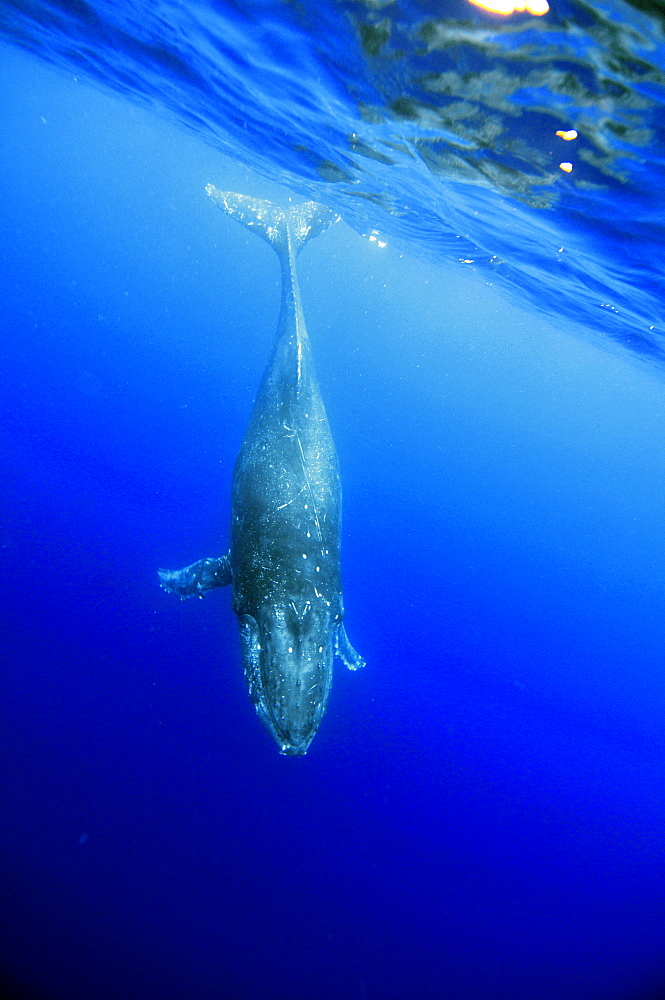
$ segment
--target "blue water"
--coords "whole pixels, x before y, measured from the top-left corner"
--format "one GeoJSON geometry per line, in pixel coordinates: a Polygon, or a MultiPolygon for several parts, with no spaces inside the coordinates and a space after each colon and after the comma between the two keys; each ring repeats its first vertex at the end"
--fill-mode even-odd
{"type": "MultiPolygon", "coordinates": [[[[0,7],[6,43],[0,50],[2,303],[0,425],[2,575],[0,961],[6,995],[44,1000],[221,1000],[496,1000],[638,1000],[658,997],[665,978],[665,636],[665,397],[658,327],[662,319],[662,147],[658,141],[658,8],[605,4],[635,46],[650,18],[653,68],[624,93],[623,111],[649,120],[641,161],[627,156],[626,176],[588,189],[563,176],[555,207],[536,206],[525,191],[450,179],[400,154],[391,166],[365,155],[364,195],[311,165],[345,160],[354,51],[341,47],[353,18],[393,18],[391,45],[418,6],[149,4],[133,35],[112,34],[105,19],[132,19],[127,4],[25,4],[0,7]],[[244,687],[237,624],[226,591],[183,604],[158,590],[156,570],[225,549],[231,472],[277,321],[280,269],[271,249],[217,210],[204,194],[208,183],[277,201],[316,196],[345,216],[299,257],[304,309],[341,468],[344,492],[343,566],[348,633],[368,665],[355,675],[337,668],[328,712],[306,758],[282,758],[257,719],[244,687]],[[531,221],[587,247],[588,286],[581,267],[554,272],[528,250],[531,221]],[[236,73],[215,81],[213,101],[175,59],[175,51],[228,60],[236,44],[236,73]],[[136,40],[157,24],[179,49],[148,63],[136,40]],[[424,210],[435,190],[458,212],[441,232],[424,210]],[[511,243],[518,264],[508,275],[488,258],[511,243]],[[321,90],[292,87],[298,57],[321,90]],[[206,24],[209,48],[193,46],[188,23],[206,24]],[[310,104],[306,143],[293,137],[303,104],[310,104]],[[408,215],[392,214],[405,186],[414,192],[408,215]],[[456,223],[481,213],[473,234],[456,223]],[[591,306],[599,286],[604,301],[620,311],[591,306]],[[215,130],[193,116],[204,105],[215,130]],[[481,245],[485,261],[461,264],[481,245]]],[[[378,66],[366,52],[355,84],[364,105],[371,84],[384,102],[386,82],[409,93],[413,53],[378,66]]],[[[552,13],[582,49],[593,8],[572,3],[552,13]]],[[[584,140],[598,152],[610,134],[599,126],[584,140]]],[[[522,20],[520,30],[546,33],[545,21],[522,20]]],[[[501,21],[505,46],[523,44],[501,21]]]]}

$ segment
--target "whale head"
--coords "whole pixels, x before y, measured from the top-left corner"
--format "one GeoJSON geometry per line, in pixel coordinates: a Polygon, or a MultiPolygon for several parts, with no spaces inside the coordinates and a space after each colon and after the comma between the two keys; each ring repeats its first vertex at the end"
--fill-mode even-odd
{"type": "Polygon", "coordinates": [[[333,656],[333,630],[335,626],[328,607],[318,609],[307,602],[300,609],[292,602],[285,606],[262,607],[255,616],[244,614],[239,616],[245,675],[250,695],[258,714],[276,741],[283,755],[303,756],[317,731],[324,714],[332,682],[333,656]]]}

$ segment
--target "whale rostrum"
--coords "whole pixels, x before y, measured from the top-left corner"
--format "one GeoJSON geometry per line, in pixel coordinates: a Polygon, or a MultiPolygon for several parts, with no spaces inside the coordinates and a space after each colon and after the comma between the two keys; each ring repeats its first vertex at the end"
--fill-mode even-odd
{"type": "Polygon", "coordinates": [[[272,350],[234,468],[232,491],[230,550],[220,558],[204,558],[178,571],[159,570],[162,587],[182,597],[201,596],[210,589],[232,585],[234,610],[239,620],[245,677],[252,703],[284,755],[304,755],[322,720],[330,692],[335,654],[353,671],[365,664],[351,645],[345,633],[340,564],[341,494],[338,462],[315,372],[302,310],[295,265],[296,256],[308,241],[336,222],[338,217],[322,206],[310,201],[283,209],[271,203],[207,186],[205,191],[220,208],[270,243],[280,259],[282,279],[280,316],[272,350]]]}

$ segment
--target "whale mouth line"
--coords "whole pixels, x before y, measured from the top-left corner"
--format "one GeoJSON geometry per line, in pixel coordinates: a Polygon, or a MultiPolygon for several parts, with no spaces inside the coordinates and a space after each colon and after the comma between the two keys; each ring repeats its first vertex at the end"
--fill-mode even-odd
{"type": "Polygon", "coordinates": [[[280,754],[285,756],[298,757],[306,755],[309,745],[309,741],[305,744],[300,744],[282,743],[280,747],[280,754]]]}
{"type": "Polygon", "coordinates": [[[287,729],[275,719],[272,709],[272,706],[268,705],[267,719],[272,734],[279,746],[280,754],[288,756],[304,756],[307,752],[314,736],[318,728],[318,724],[312,726],[308,732],[299,736],[289,733],[287,729]]]}

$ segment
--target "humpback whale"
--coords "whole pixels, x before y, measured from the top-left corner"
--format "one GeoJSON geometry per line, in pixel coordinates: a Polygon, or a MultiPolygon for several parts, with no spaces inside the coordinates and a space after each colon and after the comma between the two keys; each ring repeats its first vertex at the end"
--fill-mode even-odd
{"type": "Polygon", "coordinates": [[[353,671],[365,665],[345,633],[340,561],[341,493],[338,460],[317,381],[302,309],[294,261],[305,244],[339,219],[331,211],[311,201],[283,209],[271,203],[207,186],[205,191],[220,208],[270,243],[280,259],[282,282],[280,316],[272,350],[234,468],[232,487],[230,549],[222,558],[204,558],[178,571],[159,570],[162,587],[182,597],[201,596],[210,589],[232,585],[234,611],[239,621],[245,680],[257,712],[284,755],[300,756],[305,754],[322,720],[330,692],[335,654],[353,671]]]}

